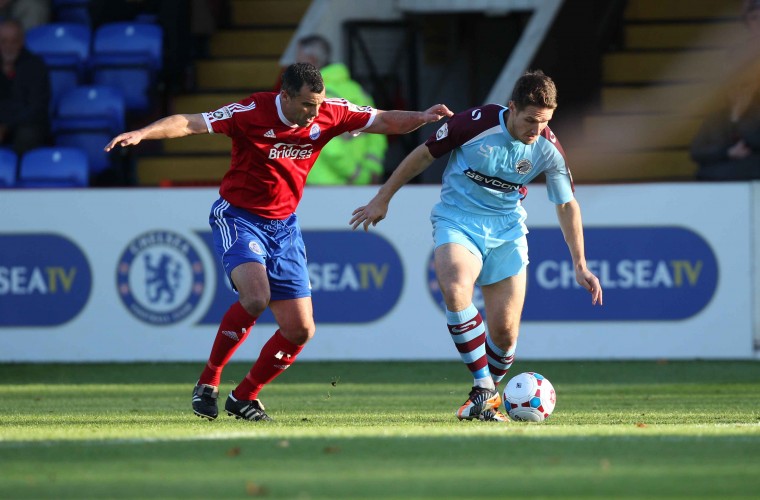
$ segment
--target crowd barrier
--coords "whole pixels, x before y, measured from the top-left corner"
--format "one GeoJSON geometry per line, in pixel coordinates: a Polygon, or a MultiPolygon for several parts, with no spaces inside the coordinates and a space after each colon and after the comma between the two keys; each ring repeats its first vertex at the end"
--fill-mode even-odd
{"type": "MultiPolygon", "coordinates": [[[[604,306],[592,307],[589,293],[575,285],[571,261],[552,206],[541,185],[532,186],[524,204],[528,213],[530,258],[527,295],[518,350],[521,359],[754,359],[758,325],[759,253],[760,183],[577,186],[576,196],[582,206],[588,264],[604,285],[604,306]]],[[[186,189],[42,190],[8,190],[0,192],[0,362],[67,362],[205,360],[222,315],[235,298],[213,252],[207,212],[218,195],[214,188],[186,189]]],[[[318,334],[301,355],[306,360],[366,360],[459,359],[446,329],[442,301],[432,268],[432,247],[429,213],[439,194],[438,186],[406,186],[395,196],[386,219],[368,232],[349,229],[350,213],[373,196],[377,188],[308,188],[298,211],[306,243],[318,334]]],[[[270,313],[263,315],[235,359],[252,359],[276,328],[270,313]]],[[[474,302],[483,305],[478,291],[474,302]]]]}

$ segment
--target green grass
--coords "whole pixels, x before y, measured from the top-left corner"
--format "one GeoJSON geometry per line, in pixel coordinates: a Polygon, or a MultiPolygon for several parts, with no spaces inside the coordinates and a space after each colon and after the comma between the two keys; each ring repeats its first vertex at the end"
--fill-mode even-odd
{"type": "MultiPolygon", "coordinates": [[[[109,364],[74,365],[0,364],[0,498],[238,498],[337,499],[602,498],[757,498],[760,491],[760,362],[527,362],[515,364],[512,372],[539,371],[552,381],[559,395],[556,413],[544,424],[458,422],[452,414],[469,389],[467,371],[458,363],[298,363],[261,394],[275,422],[249,423],[222,416],[212,423],[195,417],[189,409],[190,392],[202,364],[109,364]]],[[[248,364],[232,364],[226,369],[221,391],[226,394],[247,371],[248,364]]]]}

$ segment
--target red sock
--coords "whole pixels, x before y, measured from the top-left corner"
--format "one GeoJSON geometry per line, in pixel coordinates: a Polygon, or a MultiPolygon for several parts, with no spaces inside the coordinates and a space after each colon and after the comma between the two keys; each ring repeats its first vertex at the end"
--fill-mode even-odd
{"type": "Polygon", "coordinates": [[[199,383],[215,386],[219,385],[223,368],[236,350],[246,338],[257,318],[250,315],[239,302],[235,302],[224,315],[214,342],[208,362],[199,379],[199,383]]]}
{"type": "Polygon", "coordinates": [[[259,391],[267,384],[273,380],[292,364],[303,348],[303,345],[295,345],[289,341],[277,330],[262,348],[260,355],[250,371],[233,392],[233,396],[239,400],[252,400],[257,399],[259,391]]]}

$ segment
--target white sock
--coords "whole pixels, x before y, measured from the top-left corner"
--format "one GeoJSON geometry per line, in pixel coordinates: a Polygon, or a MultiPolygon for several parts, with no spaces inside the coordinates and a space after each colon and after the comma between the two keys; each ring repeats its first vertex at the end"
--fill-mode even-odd
{"type": "Polygon", "coordinates": [[[474,379],[474,381],[473,386],[478,387],[494,390],[495,390],[495,385],[493,380],[490,376],[486,378],[474,379]]]}

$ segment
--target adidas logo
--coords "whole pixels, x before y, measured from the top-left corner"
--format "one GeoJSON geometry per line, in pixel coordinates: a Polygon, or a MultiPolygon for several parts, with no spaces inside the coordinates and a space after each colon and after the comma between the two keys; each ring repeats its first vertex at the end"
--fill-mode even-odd
{"type": "Polygon", "coordinates": [[[239,338],[236,332],[227,330],[226,331],[222,331],[222,334],[230,338],[235,341],[239,341],[239,338]]]}
{"type": "Polygon", "coordinates": [[[263,137],[274,138],[276,137],[276,135],[273,129],[271,129],[265,133],[263,137]]]}

